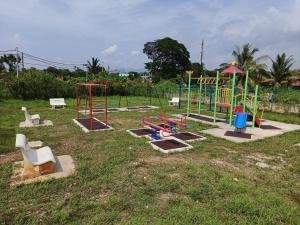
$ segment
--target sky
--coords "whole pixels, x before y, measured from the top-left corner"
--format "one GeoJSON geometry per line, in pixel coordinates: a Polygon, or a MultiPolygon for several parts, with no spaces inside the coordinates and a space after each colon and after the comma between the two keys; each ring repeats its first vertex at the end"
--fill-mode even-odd
{"type": "Polygon", "coordinates": [[[93,56],[99,58],[106,68],[108,64],[112,70],[127,71],[131,70],[144,71],[144,63],[149,61],[142,51],[145,43],[166,37],[170,37],[177,40],[185,45],[190,53],[192,62],[200,62],[201,41],[204,40],[204,62],[207,68],[212,69],[225,62],[230,62],[232,58],[232,52],[236,45],[240,46],[248,42],[260,50],[257,55],[268,55],[273,58],[279,53],[285,52],[295,58],[294,68],[300,68],[300,0],[169,0],[17,0],[0,0],[0,50],[13,49],[17,47],[22,51],[37,56],[51,60],[69,63],[84,63],[93,56]]]}

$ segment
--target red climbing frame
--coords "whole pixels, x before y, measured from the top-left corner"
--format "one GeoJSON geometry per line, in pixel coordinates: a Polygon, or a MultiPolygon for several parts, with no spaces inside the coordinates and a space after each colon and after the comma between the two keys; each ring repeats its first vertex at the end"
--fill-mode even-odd
{"type": "MultiPolygon", "coordinates": [[[[79,92],[80,87],[87,87],[88,89],[88,102],[89,116],[89,120],[90,130],[94,129],[93,128],[93,110],[96,109],[103,109],[104,111],[103,116],[104,114],[104,119],[100,121],[107,126],[108,126],[108,111],[107,104],[108,106],[107,93],[107,85],[105,84],[91,83],[78,83],[76,87],[76,103],[77,119],[79,119],[80,113],[80,105],[82,97],[79,92]],[[92,87],[104,88],[104,100],[93,100],[92,87]],[[103,105],[99,107],[93,104],[94,103],[99,103],[99,102],[103,105]]],[[[86,113],[87,103],[87,101],[85,105],[85,109],[84,113],[86,113]]]]}

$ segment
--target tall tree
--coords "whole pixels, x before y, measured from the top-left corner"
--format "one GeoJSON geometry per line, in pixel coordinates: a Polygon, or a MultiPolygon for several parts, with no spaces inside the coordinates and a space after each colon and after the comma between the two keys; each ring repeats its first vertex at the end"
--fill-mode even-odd
{"type": "Polygon", "coordinates": [[[104,67],[101,66],[100,61],[98,58],[95,58],[93,56],[91,61],[87,61],[87,65],[88,73],[91,74],[96,74],[105,70],[104,67]]]}
{"type": "Polygon", "coordinates": [[[269,57],[265,55],[263,55],[256,58],[255,59],[255,54],[260,50],[257,48],[252,48],[251,44],[247,43],[240,48],[239,46],[236,46],[236,49],[231,53],[234,57],[238,67],[245,71],[248,70],[250,75],[250,80],[253,82],[258,82],[262,80],[262,77],[267,66],[265,63],[261,63],[262,61],[267,59],[269,57]]]}
{"type": "Polygon", "coordinates": [[[285,83],[287,83],[288,80],[292,73],[291,70],[291,68],[294,62],[294,60],[292,56],[287,57],[285,53],[281,54],[282,55],[279,54],[277,55],[275,60],[274,60],[270,58],[272,62],[272,66],[271,68],[270,75],[276,85],[280,86],[285,83]]]}
{"type": "Polygon", "coordinates": [[[176,78],[178,74],[182,74],[185,70],[190,69],[191,65],[189,58],[190,58],[190,54],[184,45],[176,40],[166,37],[167,38],[160,39],[150,42],[145,43],[143,51],[148,57],[152,61],[145,63],[145,67],[150,73],[155,74],[160,76],[158,77],[165,79],[176,78]]]}
{"type": "Polygon", "coordinates": [[[20,63],[21,60],[19,56],[16,57],[16,56],[12,54],[7,54],[9,55],[4,55],[0,57],[0,59],[1,63],[0,63],[3,70],[3,67],[7,68],[8,72],[15,72],[17,67],[17,63],[20,63]]]}

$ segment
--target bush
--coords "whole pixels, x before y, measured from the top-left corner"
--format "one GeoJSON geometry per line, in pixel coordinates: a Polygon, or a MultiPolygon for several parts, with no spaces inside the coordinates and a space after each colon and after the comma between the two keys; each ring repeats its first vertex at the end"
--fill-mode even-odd
{"type": "Polygon", "coordinates": [[[74,92],[74,88],[70,85],[63,81],[58,80],[53,77],[46,72],[33,69],[24,72],[20,74],[19,78],[10,78],[7,83],[7,86],[12,96],[16,98],[21,98],[25,100],[30,99],[47,99],[55,97],[74,97],[75,93],[74,92]]]}

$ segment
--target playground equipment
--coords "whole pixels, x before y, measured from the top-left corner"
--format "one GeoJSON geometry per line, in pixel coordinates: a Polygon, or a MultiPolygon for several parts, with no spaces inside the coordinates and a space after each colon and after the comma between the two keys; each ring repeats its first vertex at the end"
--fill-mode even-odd
{"type": "Polygon", "coordinates": [[[16,137],[16,148],[20,149],[22,153],[24,160],[23,164],[24,168],[22,173],[22,177],[25,173],[27,174],[39,176],[40,175],[52,173],[54,170],[54,164],[56,161],[52,152],[51,148],[47,146],[37,149],[31,149],[28,144],[26,136],[23,134],[17,134],[16,137]]]}
{"type": "Polygon", "coordinates": [[[235,88],[236,80],[236,76],[244,76],[245,74],[243,71],[236,67],[236,63],[234,61],[229,67],[223,70],[221,76],[218,70],[216,77],[208,77],[192,78],[192,71],[187,71],[188,77],[188,96],[187,115],[191,114],[191,83],[192,79],[197,79],[197,84],[199,84],[198,105],[198,114],[201,114],[202,92],[202,88],[203,84],[207,84],[211,85],[210,104],[210,110],[212,107],[212,101],[213,103],[213,122],[216,123],[217,106],[222,112],[222,108],[227,109],[227,121],[229,113],[229,125],[232,126],[233,118],[238,112],[245,112],[248,114],[248,118],[252,119],[252,127],[260,127],[263,115],[263,107],[257,102],[258,96],[258,87],[256,84],[255,91],[255,96],[248,96],[248,78],[249,74],[247,70],[246,74],[244,88],[235,88]],[[230,83],[231,81],[231,85],[227,86],[224,85],[230,83]],[[259,114],[258,109],[262,109],[259,114]],[[212,86],[214,86],[214,94],[212,86]]]}
{"type": "Polygon", "coordinates": [[[246,113],[242,113],[238,111],[235,117],[234,124],[234,128],[235,126],[236,130],[241,132],[243,128],[244,129],[245,129],[247,125],[247,120],[248,114],[246,113]]]}
{"type": "Polygon", "coordinates": [[[152,96],[154,93],[154,97],[158,99],[160,107],[161,106],[162,106],[158,93],[154,85],[150,83],[146,82],[137,82],[129,81],[131,82],[114,81],[109,80],[105,80],[101,81],[95,81],[95,83],[104,85],[109,86],[113,85],[117,86],[119,94],[118,108],[122,108],[122,99],[125,98],[126,102],[126,106],[128,109],[137,107],[137,105],[135,104],[129,104],[135,102],[129,102],[131,101],[127,99],[130,94],[132,91],[134,96],[138,96],[141,95],[141,91],[140,92],[139,87],[142,87],[142,91],[144,91],[146,87],[146,94],[149,99],[148,101],[149,102],[144,105],[151,105],[153,100],[153,96],[152,96]]]}
{"type": "Polygon", "coordinates": [[[73,121],[83,128],[86,128],[83,130],[87,132],[89,131],[104,130],[110,128],[108,124],[108,110],[107,89],[107,85],[94,83],[81,83],[76,85],[76,103],[77,119],[73,121]],[[102,99],[98,98],[97,99],[93,98],[93,88],[102,91],[102,99]],[[104,113],[98,115],[102,115],[102,120],[96,119],[93,113],[98,110],[104,111],[104,113]],[[88,112],[89,118],[80,118],[80,112],[83,109],[85,113],[88,112]]]}
{"type": "Polygon", "coordinates": [[[150,117],[144,117],[142,120],[142,124],[145,125],[149,126],[152,130],[150,137],[154,140],[159,140],[165,137],[169,137],[177,133],[177,127],[182,127],[180,128],[187,127],[187,125],[185,121],[185,117],[181,117],[180,121],[173,119],[168,118],[165,116],[159,115],[161,116],[156,117],[157,122],[162,122],[162,124],[158,125],[150,121],[150,117]]]}

